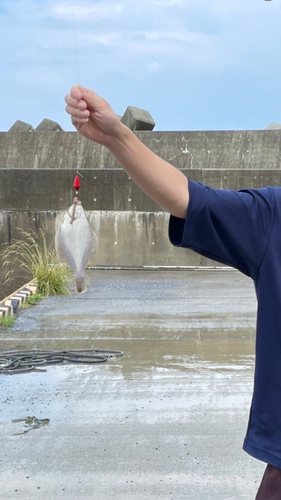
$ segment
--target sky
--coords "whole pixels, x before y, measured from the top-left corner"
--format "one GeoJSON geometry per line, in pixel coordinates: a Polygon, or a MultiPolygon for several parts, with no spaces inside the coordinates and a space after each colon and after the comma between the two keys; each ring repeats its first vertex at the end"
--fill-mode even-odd
{"type": "Polygon", "coordinates": [[[7,131],[18,118],[36,127],[45,117],[58,122],[64,130],[74,130],[69,117],[65,111],[64,97],[73,85],[79,83],[94,90],[107,99],[117,114],[122,115],[129,105],[149,110],[156,123],[155,130],[163,131],[214,130],[246,130],[265,129],[272,121],[281,122],[281,0],[66,0],[0,0],[0,131],[7,131]]]}

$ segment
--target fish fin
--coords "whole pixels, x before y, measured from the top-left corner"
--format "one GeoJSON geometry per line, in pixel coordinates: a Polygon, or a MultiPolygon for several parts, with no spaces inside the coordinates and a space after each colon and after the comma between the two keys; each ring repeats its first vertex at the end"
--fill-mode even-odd
{"type": "Polygon", "coordinates": [[[61,231],[60,225],[57,229],[55,236],[55,246],[58,258],[61,263],[65,263],[68,264],[68,262],[65,257],[62,247],[61,238],[60,230],[61,231]]]}
{"type": "Polygon", "coordinates": [[[92,238],[91,255],[92,255],[97,252],[98,248],[98,240],[97,236],[91,227],[90,225],[91,234],[92,238]]]}
{"type": "Polygon", "coordinates": [[[92,255],[97,252],[98,248],[98,238],[95,232],[95,228],[92,220],[92,216],[91,212],[86,211],[85,214],[88,221],[91,233],[91,240],[92,238],[91,245],[91,250],[90,255],[92,255]]]}
{"type": "Polygon", "coordinates": [[[62,249],[61,246],[61,236],[60,234],[61,226],[63,222],[66,211],[63,211],[58,214],[55,219],[55,246],[58,258],[61,263],[67,263],[64,258],[64,254],[62,249]]]}
{"type": "Polygon", "coordinates": [[[66,211],[65,211],[58,213],[58,214],[55,219],[55,231],[56,233],[58,229],[61,225],[63,221],[64,217],[66,213],[66,211]]]}
{"type": "Polygon", "coordinates": [[[76,289],[78,293],[82,293],[86,291],[86,287],[85,280],[84,276],[82,277],[76,277],[75,280],[76,285],[76,289]]]}

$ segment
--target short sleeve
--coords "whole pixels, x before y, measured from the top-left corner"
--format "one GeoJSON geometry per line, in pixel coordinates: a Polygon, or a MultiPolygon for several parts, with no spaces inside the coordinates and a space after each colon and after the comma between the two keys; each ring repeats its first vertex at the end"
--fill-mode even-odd
{"type": "Polygon", "coordinates": [[[189,194],[190,198],[186,220],[171,216],[169,226],[169,237],[172,244],[181,247],[189,248],[202,255],[222,263],[236,268],[250,277],[254,278],[262,262],[267,246],[273,223],[275,201],[274,188],[250,189],[238,191],[213,189],[202,184],[189,180],[189,194]]]}

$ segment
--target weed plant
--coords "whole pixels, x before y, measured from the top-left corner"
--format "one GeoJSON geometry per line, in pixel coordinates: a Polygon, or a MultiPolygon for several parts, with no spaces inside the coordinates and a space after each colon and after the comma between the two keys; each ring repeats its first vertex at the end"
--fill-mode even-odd
{"type": "Polygon", "coordinates": [[[14,239],[8,244],[4,244],[4,248],[0,253],[3,268],[8,268],[5,277],[4,283],[10,282],[16,278],[15,273],[20,268],[25,274],[24,278],[28,280],[35,278],[37,282],[37,292],[41,295],[45,296],[54,295],[64,295],[69,294],[69,282],[71,275],[70,267],[60,263],[57,257],[54,245],[48,247],[43,230],[39,230],[38,234],[33,231],[27,232],[23,230],[19,229],[22,239],[14,239]]]}
{"type": "Polygon", "coordinates": [[[33,295],[31,295],[27,298],[25,302],[22,303],[21,308],[22,309],[28,308],[36,304],[45,298],[42,296],[44,295],[37,293],[33,295]]]}
{"type": "Polygon", "coordinates": [[[7,328],[13,325],[15,320],[16,319],[12,316],[9,316],[5,318],[0,318],[0,327],[7,328]]]}

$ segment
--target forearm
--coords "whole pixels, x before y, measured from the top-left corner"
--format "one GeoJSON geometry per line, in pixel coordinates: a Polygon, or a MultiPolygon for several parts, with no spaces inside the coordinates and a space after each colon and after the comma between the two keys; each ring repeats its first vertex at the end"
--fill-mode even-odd
{"type": "Polygon", "coordinates": [[[110,144],[109,149],[128,174],[141,189],[149,196],[172,214],[178,217],[185,218],[189,199],[188,194],[188,182],[184,174],[170,164],[159,157],[150,150],[126,127],[122,125],[118,139],[115,138],[110,144]]]}

